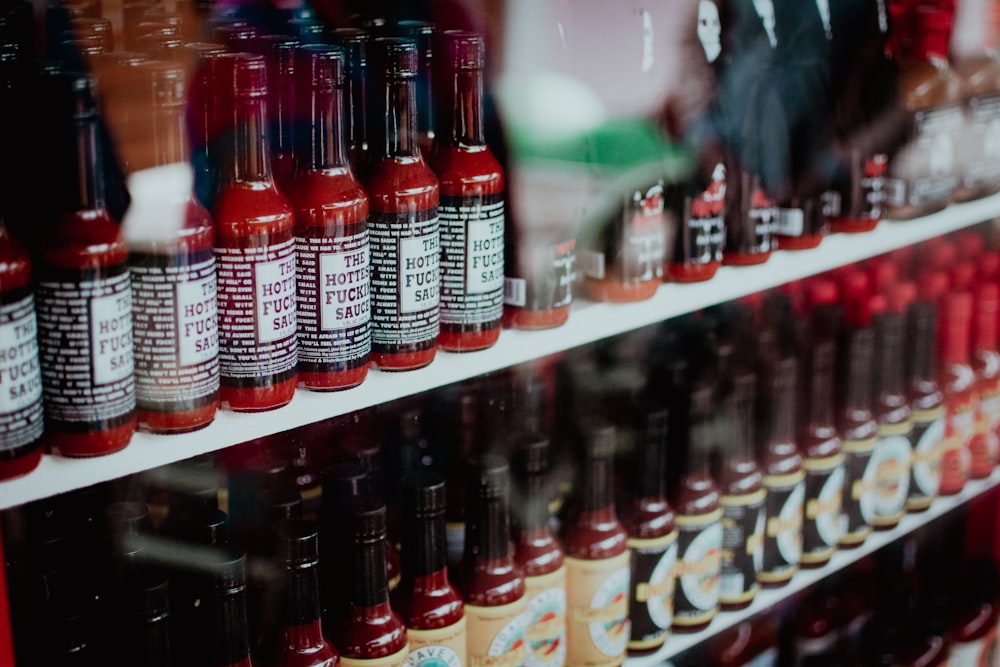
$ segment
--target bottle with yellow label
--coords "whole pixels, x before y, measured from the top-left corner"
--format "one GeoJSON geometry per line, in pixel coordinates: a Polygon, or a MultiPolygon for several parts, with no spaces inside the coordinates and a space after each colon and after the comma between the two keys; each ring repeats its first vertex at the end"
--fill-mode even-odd
{"type": "Polygon", "coordinates": [[[871,461],[876,447],[878,425],[873,410],[873,391],[874,335],[870,327],[850,328],[842,338],[842,347],[846,357],[840,367],[838,427],[842,436],[842,448],[845,457],[844,468],[845,473],[842,506],[842,531],[838,545],[842,548],[853,548],[861,545],[871,533],[872,512],[875,490],[875,467],[871,461]]]}
{"type": "Polygon", "coordinates": [[[918,512],[928,509],[938,494],[941,480],[942,441],[945,429],[944,420],[945,411],[943,394],[937,380],[935,338],[937,319],[937,307],[933,301],[919,300],[909,305],[907,317],[907,333],[908,393],[914,430],[912,435],[913,455],[906,508],[910,512],[918,512]]]}
{"type": "Polygon", "coordinates": [[[544,435],[527,433],[513,438],[513,460],[515,472],[516,496],[521,500],[513,508],[516,525],[516,560],[524,571],[527,605],[526,632],[528,647],[526,667],[562,667],[566,657],[566,570],[564,551],[550,524],[550,442],[544,435]]]}
{"type": "Polygon", "coordinates": [[[524,667],[527,658],[525,585],[522,571],[515,560],[510,524],[509,502],[510,490],[510,471],[506,460],[494,454],[488,454],[470,468],[472,473],[469,482],[461,588],[464,601],[467,626],[467,664],[471,667],[524,667]]]}
{"type": "Polygon", "coordinates": [[[624,661],[630,630],[628,614],[630,571],[626,532],[616,515],[613,484],[613,461],[617,430],[609,423],[598,419],[581,425],[583,446],[581,470],[574,515],[568,520],[563,542],[566,550],[567,578],[567,649],[566,666],[571,667],[615,667],[624,661]]]}

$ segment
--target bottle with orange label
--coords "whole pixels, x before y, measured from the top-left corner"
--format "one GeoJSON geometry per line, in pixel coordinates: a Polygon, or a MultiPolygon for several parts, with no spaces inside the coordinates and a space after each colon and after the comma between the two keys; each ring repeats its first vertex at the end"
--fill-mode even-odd
{"type": "Polygon", "coordinates": [[[467,662],[470,667],[523,667],[527,660],[525,583],[521,568],[515,561],[509,516],[510,474],[507,462],[493,454],[487,454],[471,471],[467,501],[464,556],[462,567],[462,591],[467,622],[467,662]]]}
{"type": "Polygon", "coordinates": [[[630,632],[628,612],[630,572],[626,530],[617,517],[614,499],[613,478],[613,462],[616,440],[616,430],[609,422],[595,421],[581,425],[583,444],[581,471],[574,515],[567,523],[563,542],[566,550],[567,578],[567,649],[566,666],[571,667],[611,667],[623,663],[630,632]]]}
{"type": "Polygon", "coordinates": [[[945,429],[941,468],[940,495],[953,495],[961,491],[969,477],[971,464],[969,447],[974,433],[976,405],[975,373],[969,363],[969,329],[972,316],[972,297],[968,292],[946,294],[941,300],[938,327],[938,345],[941,362],[940,373],[940,383],[945,399],[945,429]]]}
{"type": "Polygon", "coordinates": [[[972,322],[972,355],[971,364],[976,376],[978,400],[976,420],[976,431],[970,446],[970,477],[977,480],[991,475],[998,461],[998,451],[1000,447],[996,428],[1000,422],[1000,353],[997,349],[997,315],[1000,304],[1000,287],[995,283],[981,283],[974,290],[974,312],[972,322]]]}

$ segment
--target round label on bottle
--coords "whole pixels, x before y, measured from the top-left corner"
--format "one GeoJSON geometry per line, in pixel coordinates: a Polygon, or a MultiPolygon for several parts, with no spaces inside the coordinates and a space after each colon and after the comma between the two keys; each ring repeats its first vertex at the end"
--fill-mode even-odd
{"type": "Polygon", "coordinates": [[[0,373],[0,450],[15,456],[18,449],[36,442],[43,435],[44,425],[41,372],[37,336],[37,325],[33,297],[18,290],[13,294],[0,297],[0,373]]]}
{"type": "Polygon", "coordinates": [[[879,428],[880,437],[873,456],[873,462],[876,467],[876,491],[872,524],[878,527],[895,525],[903,515],[908,494],[912,453],[912,448],[909,438],[912,432],[912,425],[908,422],[879,428]]]}
{"type": "Polygon", "coordinates": [[[678,626],[700,625],[710,620],[718,612],[723,531],[721,523],[722,509],[702,515],[678,516],[676,522],[679,531],[673,625],[678,626]]]}
{"type": "Polygon", "coordinates": [[[873,437],[868,439],[844,441],[842,447],[845,456],[844,469],[844,483],[846,492],[843,497],[841,544],[854,545],[862,543],[871,531],[871,522],[874,516],[876,467],[872,456],[877,443],[877,438],[873,437]]]}
{"type": "Polygon", "coordinates": [[[764,506],[766,491],[762,488],[755,493],[736,496],[722,496],[720,503],[723,513],[721,524],[723,529],[720,586],[720,602],[728,604],[740,604],[752,600],[758,589],[757,574],[762,566],[764,530],[764,506]]]}
{"type": "Polygon", "coordinates": [[[926,509],[938,494],[941,480],[941,465],[943,441],[945,429],[944,406],[928,410],[914,410],[912,414],[914,428],[912,438],[914,443],[913,463],[906,507],[910,510],[919,510],[926,509]]]}
{"type": "Polygon", "coordinates": [[[622,663],[630,633],[628,615],[630,572],[630,554],[628,550],[609,559],[589,560],[567,557],[567,664],[609,667],[622,663]]]}
{"type": "Polygon", "coordinates": [[[948,663],[948,667],[996,667],[1000,662],[1000,646],[998,646],[998,636],[997,629],[993,628],[984,636],[977,640],[966,642],[952,642],[948,663]]]}
{"type": "Polygon", "coordinates": [[[802,551],[802,535],[804,520],[805,474],[802,470],[798,472],[786,475],[764,477],[764,484],[766,492],[765,507],[765,526],[762,570],[758,574],[758,580],[764,583],[778,583],[788,581],[797,570],[802,551]]]}
{"type": "Polygon", "coordinates": [[[409,654],[406,660],[406,667],[462,667],[467,653],[467,625],[465,617],[448,627],[428,630],[423,630],[408,628],[407,633],[409,654]]]}
{"type": "Polygon", "coordinates": [[[498,321],[502,315],[504,284],[504,205],[503,192],[472,196],[442,196],[439,207],[441,247],[441,323],[463,325],[483,324],[498,321]]]}
{"type": "Polygon", "coordinates": [[[525,577],[527,605],[526,636],[528,643],[526,667],[560,667],[564,664],[567,650],[566,627],[566,617],[567,601],[566,592],[567,566],[563,565],[555,571],[535,577],[525,577]]]}
{"type": "Polygon", "coordinates": [[[819,459],[806,458],[803,462],[803,467],[806,473],[805,484],[805,520],[803,524],[803,537],[801,562],[811,564],[826,561],[832,554],[840,538],[842,500],[844,479],[843,454],[819,459]]]}
{"type": "Polygon", "coordinates": [[[631,634],[628,644],[628,649],[648,649],[661,645],[671,629],[674,607],[673,609],[678,530],[660,537],[648,539],[630,538],[627,543],[632,553],[632,581],[629,617],[631,622],[631,634]]]}
{"type": "Polygon", "coordinates": [[[468,660],[470,667],[521,667],[525,665],[527,652],[526,639],[526,599],[523,597],[514,602],[506,605],[490,607],[466,605],[468,660]]]}
{"type": "Polygon", "coordinates": [[[364,659],[359,659],[347,657],[340,655],[340,663],[341,667],[402,667],[406,664],[409,654],[409,646],[391,655],[380,658],[364,659]]]}

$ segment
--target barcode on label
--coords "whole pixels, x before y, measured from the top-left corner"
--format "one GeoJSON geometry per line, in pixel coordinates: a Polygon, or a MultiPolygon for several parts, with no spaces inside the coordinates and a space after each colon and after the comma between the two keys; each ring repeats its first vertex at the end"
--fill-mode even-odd
{"type": "Polygon", "coordinates": [[[522,307],[526,305],[526,280],[522,278],[514,278],[506,277],[504,285],[504,303],[511,306],[522,307]]]}

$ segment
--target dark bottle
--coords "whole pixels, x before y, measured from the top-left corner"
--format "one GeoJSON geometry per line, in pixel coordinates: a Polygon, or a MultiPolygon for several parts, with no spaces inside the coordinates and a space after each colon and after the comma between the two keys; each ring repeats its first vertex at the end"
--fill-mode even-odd
{"type": "Polygon", "coordinates": [[[965,584],[953,622],[951,636],[952,642],[948,665],[959,667],[987,664],[994,658],[998,649],[997,621],[1000,610],[997,600],[997,581],[996,564],[988,559],[977,559],[965,564],[965,584]]]}
{"type": "Polygon", "coordinates": [[[687,461],[680,473],[671,501],[676,514],[675,520],[678,530],[678,547],[674,595],[673,626],[674,632],[695,632],[708,626],[719,610],[719,586],[723,532],[721,521],[720,493],[709,471],[709,459],[712,442],[710,416],[712,408],[712,387],[707,384],[701,384],[692,390],[688,432],[687,461]]]}
{"type": "Polygon", "coordinates": [[[938,338],[940,386],[944,394],[945,414],[945,430],[942,443],[941,476],[939,494],[944,495],[953,495],[961,491],[970,475],[971,453],[969,448],[974,434],[977,399],[975,381],[975,373],[970,364],[970,348],[969,332],[972,316],[972,296],[966,292],[946,294],[939,303],[938,338]]]}
{"type": "Polygon", "coordinates": [[[834,418],[833,391],[835,344],[832,339],[820,337],[812,341],[805,375],[800,383],[805,389],[802,405],[803,415],[798,441],[803,456],[802,467],[805,472],[805,493],[801,564],[805,567],[820,567],[829,561],[839,540],[844,476],[844,457],[834,418]]]}
{"type": "Polygon", "coordinates": [[[446,559],[445,506],[445,482],[443,476],[427,471],[416,471],[403,479],[403,503],[402,578],[394,598],[395,607],[406,624],[409,647],[408,664],[414,667],[421,665],[429,666],[435,659],[457,665],[465,661],[467,649],[466,623],[461,595],[449,581],[446,559]]]}
{"type": "Polygon", "coordinates": [[[774,612],[766,613],[760,617],[744,621],[720,635],[718,641],[713,643],[715,659],[711,664],[715,667],[775,667],[778,663],[779,645],[779,622],[774,612]]]}
{"type": "Polygon", "coordinates": [[[292,208],[275,183],[271,170],[266,114],[267,72],[264,57],[241,53],[219,56],[217,82],[220,112],[230,137],[222,167],[218,191],[213,212],[216,226],[215,250],[218,270],[218,308],[222,402],[235,411],[263,411],[286,405],[295,393],[297,360],[295,256],[292,208]],[[246,300],[244,290],[249,284],[252,298],[246,300]]]}
{"type": "Polygon", "coordinates": [[[305,122],[298,128],[296,138],[296,156],[298,167],[287,188],[287,194],[295,215],[298,305],[298,381],[305,387],[316,390],[345,389],[359,384],[366,378],[371,347],[371,317],[369,275],[368,198],[350,167],[344,142],[343,107],[344,67],[343,51],[335,47],[308,45],[299,48],[297,68],[298,111],[305,122]]]}
{"type": "Polygon", "coordinates": [[[489,453],[477,464],[469,478],[468,507],[466,514],[465,547],[462,571],[462,588],[467,624],[467,660],[470,665],[495,661],[511,667],[521,667],[527,663],[525,587],[523,573],[515,558],[510,529],[509,498],[510,475],[507,462],[489,453]]]}
{"type": "Polygon", "coordinates": [[[285,519],[275,524],[274,529],[278,541],[277,560],[283,570],[283,620],[281,624],[283,638],[273,659],[267,663],[276,667],[335,667],[339,664],[338,653],[324,637],[320,614],[318,567],[319,556],[317,528],[311,521],[297,519],[285,519]]]}
{"type": "Polygon", "coordinates": [[[13,236],[0,217],[0,328],[9,350],[0,369],[0,373],[11,382],[6,400],[0,410],[0,480],[21,476],[34,470],[41,462],[44,424],[41,376],[37,336],[37,324],[31,285],[31,272],[29,255],[13,236]]]}
{"type": "Polygon", "coordinates": [[[875,529],[889,529],[897,525],[905,510],[913,454],[912,439],[913,428],[906,388],[904,368],[904,319],[902,314],[890,311],[873,316],[873,328],[875,332],[875,345],[878,352],[875,382],[876,391],[875,412],[878,423],[878,443],[872,456],[872,463],[875,467],[875,491],[872,524],[875,529]]]}
{"type": "Polygon", "coordinates": [[[323,504],[320,513],[320,551],[325,555],[320,564],[322,614],[325,627],[333,629],[337,622],[346,612],[349,559],[349,551],[338,547],[343,535],[349,534],[350,529],[349,518],[356,510],[372,500],[372,481],[365,467],[357,460],[344,460],[332,463],[321,470],[321,477],[323,504]]]}
{"type": "Polygon", "coordinates": [[[722,610],[742,609],[750,605],[760,588],[757,575],[762,562],[762,551],[765,526],[765,492],[762,472],[757,463],[754,451],[755,433],[754,411],[756,386],[756,375],[748,371],[734,371],[723,406],[726,440],[719,444],[722,460],[716,480],[719,488],[723,531],[719,596],[722,610]]]}
{"type": "Polygon", "coordinates": [[[371,214],[369,226],[371,248],[372,362],[383,370],[408,370],[427,366],[435,357],[439,331],[440,243],[438,209],[439,199],[438,180],[425,162],[419,147],[415,113],[415,79],[418,67],[416,43],[400,38],[378,38],[373,43],[373,64],[378,94],[370,97],[380,104],[371,117],[380,119],[380,127],[372,128],[371,157],[363,173],[363,182],[370,199],[371,214]]]}
{"type": "Polygon", "coordinates": [[[622,663],[629,637],[628,609],[630,590],[630,573],[626,531],[617,517],[614,499],[613,468],[616,434],[615,427],[608,423],[584,423],[581,427],[583,447],[577,502],[573,516],[567,521],[563,539],[566,554],[567,576],[567,643],[566,666],[573,667],[588,665],[614,665],[622,663]]]}
{"type": "Polygon", "coordinates": [[[936,347],[937,305],[928,301],[916,301],[909,307],[907,315],[907,359],[908,393],[914,430],[912,438],[913,448],[913,460],[906,509],[911,512],[926,510],[938,495],[941,479],[942,445],[945,428],[944,421],[945,412],[943,394],[938,384],[938,374],[936,366],[936,347]]]}
{"type": "Polygon", "coordinates": [[[265,35],[258,38],[255,52],[263,54],[267,62],[268,75],[267,116],[269,123],[269,134],[272,171],[276,184],[282,192],[286,191],[295,170],[296,150],[295,130],[298,120],[313,117],[296,106],[297,100],[296,91],[301,89],[303,81],[296,73],[298,62],[297,52],[301,45],[297,38],[284,35],[265,35]]]}
{"type": "Polygon", "coordinates": [[[191,159],[194,172],[194,188],[196,199],[209,209],[213,209],[218,188],[221,163],[221,137],[218,107],[215,98],[219,83],[216,78],[221,56],[226,52],[224,45],[206,42],[190,42],[184,48],[191,63],[191,73],[189,78],[187,112],[187,127],[191,149],[191,159]]]}
{"type": "Polygon", "coordinates": [[[438,130],[436,109],[447,110],[453,108],[434,97],[436,92],[448,94],[447,90],[440,90],[434,83],[435,70],[439,69],[439,60],[445,60],[444,67],[448,68],[448,48],[438,41],[438,29],[432,22],[406,19],[395,22],[395,30],[399,36],[412,39],[417,45],[419,61],[416,89],[417,126],[420,136],[419,140],[421,149],[424,153],[429,155],[434,146],[438,130]]]}
{"type": "Polygon", "coordinates": [[[974,290],[974,310],[972,322],[972,350],[971,365],[976,375],[977,393],[976,433],[970,445],[970,478],[977,479],[988,477],[996,466],[1000,447],[998,432],[1000,425],[1000,353],[997,348],[997,318],[1000,305],[1000,287],[995,283],[978,284],[974,290]]]}
{"type": "Polygon", "coordinates": [[[140,426],[157,433],[189,431],[206,426],[214,419],[219,403],[219,380],[216,261],[213,252],[214,230],[210,215],[194,196],[192,171],[189,163],[185,123],[186,87],[182,65],[162,62],[148,62],[136,66],[136,90],[144,98],[128,116],[119,150],[130,154],[128,181],[131,201],[122,222],[129,245],[133,306],[133,332],[137,413],[140,426]],[[165,321],[163,312],[174,314],[165,321]]]}
{"type": "Polygon", "coordinates": [[[41,250],[37,267],[36,313],[38,320],[38,337],[46,415],[46,441],[53,451],[68,456],[91,456],[115,452],[127,446],[136,427],[131,295],[127,263],[128,249],[119,225],[110,215],[105,203],[101,146],[98,133],[98,89],[94,79],[86,75],[54,74],[44,84],[55,92],[51,101],[59,117],[56,127],[48,128],[61,139],[66,152],[57,157],[54,176],[58,211],[47,230],[48,241],[41,250]]]}
{"type": "Polygon", "coordinates": [[[803,605],[794,622],[794,638],[791,643],[794,665],[804,667],[811,665],[836,665],[839,657],[840,645],[840,629],[838,625],[840,613],[840,600],[827,585],[821,590],[813,592],[807,602],[803,605]]]}
{"type": "Polygon", "coordinates": [[[845,473],[842,512],[844,519],[843,531],[838,542],[841,548],[859,547],[869,536],[874,517],[873,506],[876,490],[875,476],[876,471],[872,461],[877,442],[878,423],[874,414],[873,377],[873,366],[875,362],[875,339],[872,330],[867,328],[848,329],[844,334],[842,345],[845,355],[839,367],[838,398],[839,405],[838,428],[841,434],[845,473]]]}
{"type": "Polygon", "coordinates": [[[559,667],[564,663],[566,654],[566,575],[565,554],[550,522],[551,447],[549,439],[532,431],[513,437],[511,442],[515,479],[515,496],[521,500],[513,506],[516,528],[515,557],[524,574],[526,607],[526,634],[529,652],[525,663],[530,667],[559,667]]]}
{"type": "Polygon", "coordinates": [[[349,159],[353,168],[358,171],[365,165],[368,155],[368,125],[366,99],[369,84],[368,55],[369,36],[364,30],[353,27],[339,27],[330,31],[331,40],[345,50],[345,77],[344,100],[345,138],[349,159]]]}
{"type": "Polygon", "coordinates": [[[765,588],[785,585],[797,571],[802,549],[805,493],[805,473],[803,469],[803,460],[795,440],[795,410],[797,390],[798,363],[792,356],[776,361],[767,381],[769,430],[764,436],[760,459],[766,496],[765,505],[765,525],[762,566],[757,578],[765,588]]]}
{"type": "Polygon", "coordinates": [[[628,488],[629,503],[623,510],[623,522],[628,533],[627,545],[631,552],[629,616],[631,632],[627,646],[629,652],[639,654],[656,650],[668,639],[672,626],[674,583],[674,569],[677,559],[677,531],[674,512],[667,499],[665,467],[668,420],[667,408],[649,404],[639,409],[636,420],[632,483],[628,488]]]}
{"type": "Polygon", "coordinates": [[[346,588],[348,607],[345,616],[333,625],[334,642],[341,655],[341,664],[359,666],[377,664],[383,667],[400,667],[406,663],[408,654],[406,626],[390,604],[386,564],[385,542],[386,538],[386,509],[384,505],[370,506],[355,510],[351,519],[348,578],[346,588]]]}
{"type": "Polygon", "coordinates": [[[664,207],[675,222],[676,236],[673,245],[673,256],[668,258],[665,271],[666,279],[676,282],[694,282],[707,280],[713,277],[722,263],[725,234],[724,229],[727,175],[725,166],[721,163],[708,166],[703,173],[699,172],[688,182],[668,188],[664,195],[664,207]]]}
{"type": "Polygon", "coordinates": [[[125,646],[117,648],[128,658],[113,664],[132,665],[139,667],[172,667],[172,640],[170,630],[170,611],[168,581],[164,576],[156,574],[152,571],[145,571],[130,583],[127,594],[127,629],[123,628],[122,636],[125,640],[125,646]]]}
{"type": "Polygon", "coordinates": [[[482,36],[471,32],[445,31],[442,35],[443,74],[439,103],[445,112],[441,116],[431,161],[440,183],[441,291],[441,329],[438,341],[443,350],[472,351],[492,346],[500,334],[504,292],[504,178],[500,165],[485,140],[483,120],[483,99],[484,42],[482,36]]]}
{"type": "Polygon", "coordinates": [[[252,667],[253,663],[250,652],[245,594],[246,588],[246,559],[244,555],[224,550],[214,553],[209,563],[211,568],[214,593],[208,604],[210,608],[210,640],[208,664],[212,667],[252,667]]]}

